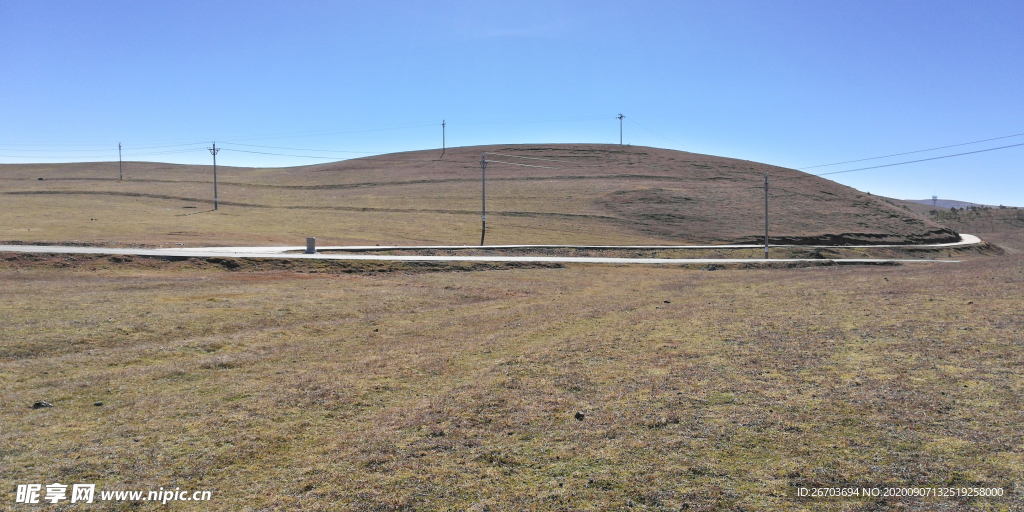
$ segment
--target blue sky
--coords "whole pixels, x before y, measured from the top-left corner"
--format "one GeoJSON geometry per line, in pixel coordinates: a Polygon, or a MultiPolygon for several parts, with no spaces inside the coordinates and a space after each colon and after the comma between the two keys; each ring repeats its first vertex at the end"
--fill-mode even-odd
{"type": "MultiPolygon", "coordinates": [[[[126,159],[205,164],[210,158],[202,143],[215,140],[223,147],[294,155],[343,157],[440,147],[440,120],[447,120],[448,146],[538,142],[618,142],[618,113],[626,114],[625,142],[740,158],[798,168],[1024,133],[1024,2],[863,1],[651,2],[24,2],[0,1],[0,162],[116,160],[116,144],[124,142],[126,159]]],[[[877,194],[906,198],[944,197],[986,203],[1024,206],[1024,146],[966,156],[833,176],[837,181],[877,194]]],[[[826,172],[1023,143],[1024,136],[870,162],[813,169],[826,172]]],[[[305,164],[325,160],[224,151],[217,159],[222,165],[277,166],[305,164]]]]}

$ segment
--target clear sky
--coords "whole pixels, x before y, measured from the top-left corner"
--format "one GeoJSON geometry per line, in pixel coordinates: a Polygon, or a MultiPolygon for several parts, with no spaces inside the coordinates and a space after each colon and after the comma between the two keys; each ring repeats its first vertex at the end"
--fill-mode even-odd
{"type": "MultiPolygon", "coordinates": [[[[223,147],[219,165],[288,166],[328,160],[240,152],[236,150],[347,158],[368,154],[441,147],[441,120],[446,120],[448,146],[538,142],[618,142],[618,113],[626,115],[624,142],[732,157],[797,168],[918,150],[1024,133],[1024,1],[883,1],[449,2],[228,2],[28,2],[0,0],[0,163],[116,160],[116,143],[124,143],[125,159],[206,164],[209,140],[223,147]]],[[[953,158],[831,176],[834,180],[877,194],[906,198],[941,197],[986,203],[1024,206],[1024,146],[953,158]]],[[[828,172],[1024,143],[1023,136],[892,158],[807,170],[828,172]]]]}

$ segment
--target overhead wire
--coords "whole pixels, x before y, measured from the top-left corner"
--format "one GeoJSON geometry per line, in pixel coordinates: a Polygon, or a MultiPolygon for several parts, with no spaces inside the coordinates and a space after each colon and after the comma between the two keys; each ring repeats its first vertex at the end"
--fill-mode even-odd
{"type": "Polygon", "coordinates": [[[1009,138],[1024,136],[1024,132],[1018,134],[1010,135],[981,140],[950,145],[926,149],[867,158],[812,166],[808,167],[796,168],[799,170],[803,170],[859,162],[887,158],[937,150],[960,146],[969,145],[1009,138]]]}
{"type": "Polygon", "coordinates": [[[652,134],[661,138],[666,141],[671,143],[674,145],[679,146],[676,142],[638,123],[631,118],[627,116],[623,116],[623,119],[652,134]]]}
{"type": "Polygon", "coordinates": [[[296,155],[283,154],[277,153],[263,152],[243,150],[227,148],[219,148],[224,151],[247,153],[267,155],[282,156],[303,158],[324,159],[332,160],[337,159],[337,157],[331,156],[318,156],[296,155]]]}
{"type": "Polygon", "coordinates": [[[816,174],[807,174],[803,176],[799,176],[784,178],[778,178],[774,181],[785,181],[809,177],[816,177],[875,169],[909,164],[928,161],[943,159],[972,154],[987,152],[1016,147],[1024,146],[1024,143],[1010,145],[974,151],[942,156],[895,163],[847,170],[816,174]]]}
{"type": "MultiPolygon", "coordinates": [[[[14,148],[8,147],[21,154],[0,154],[3,158],[34,159],[48,159],[87,158],[94,161],[106,160],[98,155],[45,155],[39,153],[105,153],[113,156],[115,149],[14,148]]],[[[1010,148],[1024,145],[1021,143],[974,151],[874,166],[778,179],[774,181],[857,172],[949,158],[1010,148]]],[[[804,170],[888,158],[1023,136],[1024,132],[997,137],[925,149],[800,168],[797,170],[804,170]]],[[[349,130],[332,130],[236,138],[232,140],[247,140],[290,137],[314,134],[369,132],[432,126],[432,124],[405,124],[349,130]]],[[[128,145],[123,147],[122,157],[132,157],[187,153],[203,151],[204,148],[138,153],[134,150],[171,148],[206,145],[206,141],[189,143],[167,144],[135,147],[128,145]]],[[[223,142],[230,146],[237,146],[310,152],[357,154],[371,155],[379,152],[301,148],[250,144],[238,142],[223,142]]],[[[224,151],[275,156],[328,160],[338,158],[334,156],[303,155],[249,150],[224,147],[224,151]]],[[[605,117],[585,117],[527,120],[507,120],[483,122],[469,122],[464,124],[490,124],[518,122],[553,122],[579,120],[601,119],[605,117]]],[[[491,152],[484,153],[502,157],[562,163],[574,167],[592,167],[562,160],[491,152]]],[[[670,143],[675,142],[639,123],[630,117],[623,118],[631,124],[670,143]]],[[[491,162],[512,165],[552,169],[562,169],[558,167],[522,164],[492,160],[491,162]]],[[[0,146],[18,146],[14,143],[0,143],[0,146]]]]}
{"type": "Polygon", "coordinates": [[[150,146],[146,146],[138,147],[127,145],[123,146],[126,148],[137,149],[151,149],[172,147],[193,146],[198,145],[202,145],[209,144],[206,142],[193,142],[195,143],[175,144],[166,145],[150,146]]]}
{"type": "Polygon", "coordinates": [[[581,117],[559,118],[533,119],[516,119],[502,120],[480,121],[471,121],[459,122],[460,125],[483,125],[490,124],[535,123],[558,122],[594,120],[606,119],[606,116],[585,116],[581,117]]]}
{"type": "MultiPolygon", "coordinates": [[[[101,149],[89,149],[85,148],[65,149],[42,149],[20,148],[11,148],[12,150],[22,152],[40,153],[47,152],[45,153],[88,152],[96,152],[117,153],[117,148],[108,147],[101,149]]],[[[161,148],[190,146],[208,144],[204,142],[199,143],[179,144],[169,145],[136,147],[127,145],[123,145],[122,149],[127,150],[157,149],[161,148]]]]}
{"type": "MultiPolygon", "coordinates": [[[[372,155],[380,152],[364,151],[316,149],[249,144],[235,141],[245,141],[334,134],[359,133],[418,128],[432,126],[436,123],[408,123],[365,128],[296,132],[240,137],[224,137],[224,144],[249,147],[330,153],[346,153],[372,155]]],[[[115,149],[99,148],[75,148],[31,147],[32,146],[53,146],[59,143],[0,143],[0,147],[16,151],[20,154],[0,155],[7,158],[31,158],[46,159],[85,158],[96,160],[94,155],[77,155],[84,153],[114,153],[115,149]],[[63,153],[74,153],[74,155],[61,154],[63,153]]],[[[582,117],[517,120],[471,121],[463,124],[540,123],[600,119],[604,116],[587,116],[582,117]]],[[[182,143],[153,145],[133,147],[130,142],[123,145],[123,150],[158,149],[172,147],[180,147],[210,144],[206,141],[182,143]]],[[[284,154],[272,152],[248,151],[236,149],[232,151],[279,156],[327,159],[332,158],[307,155],[284,154]]],[[[86,145],[96,145],[89,143],[72,143],[86,145]]],[[[145,156],[135,152],[134,156],[145,156]]],[[[151,153],[155,154],[169,154],[167,153],[151,153]]]]}
{"type": "Polygon", "coordinates": [[[285,147],[271,146],[247,144],[232,142],[224,142],[224,144],[249,147],[277,149],[282,149],[300,151],[328,152],[341,153],[370,154],[375,154],[376,152],[341,150],[333,150],[317,149],[301,148],[285,147]]]}
{"type": "MultiPolygon", "coordinates": [[[[110,154],[105,156],[95,155],[61,155],[55,156],[23,155],[0,154],[0,157],[15,158],[50,159],[57,159],[80,158],[91,159],[91,161],[107,161],[108,158],[116,161],[117,157],[117,150],[107,150],[110,154]]],[[[148,156],[166,154],[176,154],[201,151],[205,151],[204,147],[203,148],[189,149],[165,151],[136,153],[132,152],[123,152],[122,156],[126,157],[137,156],[148,156]]]]}
{"type": "Polygon", "coordinates": [[[435,123],[422,123],[418,124],[413,124],[395,125],[379,127],[354,129],[332,130],[327,130],[304,132],[295,132],[284,134],[241,137],[222,137],[226,140],[258,140],[299,137],[305,136],[338,134],[353,133],[361,133],[415,128],[435,126],[435,123]]]}
{"type": "MultiPolygon", "coordinates": [[[[313,135],[325,135],[343,133],[358,133],[434,126],[434,123],[420,123],[416,124],[406,124],[354,129],[328,130],[297,132],[252,136],[218,137],[211,137],[210,140],[224,139],[234,141],[282,138],[313,135]]],[[[66,144],[73,145],[83,145],[98,146],[103,144],[80,142],[72,143],[0,143],[0,146],[53,146],[66,144]]],[[[148,146],[139,146],[134,149],[143,149],[210,144],[207,140],[202,142],[195,142],[148,146]]],[[[37,151],[65,151],[61,149],[44,149],[37,151]]],[[[122,142],[125,148],[132,146],[130,141],[126,143],[122,142]]],[[[82,151],[103,151],[106,149],[88,149],[82,151]]],[[[36,151],[35,149],[26,148],[18,151],[36,151]]],[[[244,145],[239,142],[232,142],[238,145],[244,145]]],[[[77,151],[72,148],[66,151],[77,151]]]]}
{"type": "Polygon", "coordinates": [[[125,152],[123,156],[145,156],[165,154],[175,154],[195,152],[202,152],[206,151],[206,148],[196,148],[192,149],[188,149],[165,151],[157,152],[137,153],[125,152]]]}

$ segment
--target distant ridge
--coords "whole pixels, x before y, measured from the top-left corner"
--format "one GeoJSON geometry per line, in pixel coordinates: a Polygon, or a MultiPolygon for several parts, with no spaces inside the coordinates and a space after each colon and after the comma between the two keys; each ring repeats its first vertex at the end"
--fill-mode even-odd
{"type": "MultiPolygon", "coordinates": [[[[978,203],[947,199],[939,199],[935,201],[934,206],[945,208],[985,207],[998,207],[995,205],[986,205],[978,203]]],[[[933,206],[933,199],[923,199],[919,200],[911,199],[907,199],[906,201],[933,206]]]]}

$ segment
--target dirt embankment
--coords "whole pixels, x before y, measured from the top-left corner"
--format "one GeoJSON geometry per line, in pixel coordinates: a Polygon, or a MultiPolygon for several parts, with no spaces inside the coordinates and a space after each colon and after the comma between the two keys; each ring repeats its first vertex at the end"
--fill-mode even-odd
{"type": "Polygon", "coordinates": [[[563,264],[539,262],[443,262],[355,261],[291,259],[270,259],[211,257],[173,257],[116,255],[4,253],[0,252],[0,269],[57,268],[81,271],[93,271],[123,269],[203,271],[226,271],[242,273],[270,273],[279,272],[317,274],[423,273],[428,272],[458,272],[539,268],[564,268],[563,264]]]}

